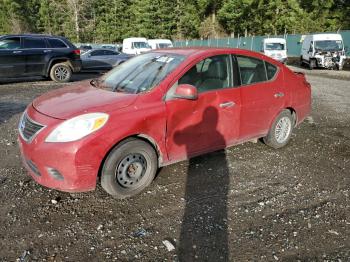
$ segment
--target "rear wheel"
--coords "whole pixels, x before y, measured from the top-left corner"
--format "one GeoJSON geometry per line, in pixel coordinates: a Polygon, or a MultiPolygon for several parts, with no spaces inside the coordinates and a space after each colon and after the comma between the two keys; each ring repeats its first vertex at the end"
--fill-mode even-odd
{"type": "Polygon", "coordinates": [[[120,199],[130,197],[139,193],[153,181],[158,167],[157,155],[153,147],[144,141],[137,139],[127,139],[113,149],[107,157],[102,169],[101,180],[101,184],[105,191],[114,197],[120,199]]]}
{"type": "Polygon", "coordinates": [[[58,82],[64,83],[65,82],[69,82],[72,76],[72,71],[70,67],[65,63],[58,63],[54,65],[53,65],[50,71],[50,77],[53,81],[58,82]]]}
{"type": "Polygon", "coordinates": [[[286,145],[289,141],[290,140],[294,124],[294,120],[289,110],[284,110],[277,116],[272,125],[270,130],[266,137],[262,138],[265,143],[265,144],[274,148],[280,148],[286,145]]]}

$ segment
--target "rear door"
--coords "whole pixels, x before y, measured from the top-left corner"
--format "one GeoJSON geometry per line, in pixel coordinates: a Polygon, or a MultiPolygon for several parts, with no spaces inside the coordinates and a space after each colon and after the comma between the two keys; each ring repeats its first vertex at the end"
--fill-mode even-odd
{"type": "MultiPolygon", "coordinates": [[[[83,55],[83,65],[84,69],[90,69],[99,70],[108,69],[112,68],[110,60],[110,56],[106,55],[105,50],[94,50],[83,55]]],[[[109,51],[107,52],[111,52],[113,51],[109,51]]]]}
{"type": "Polygon", "coordinates": [[[199,93],[197,100],[175,99],[166,100],[167,116],[167,128],[166,143],[169,159],[173,161],[184,159],[200,154],[223,148],[235,142],[238,136],[240,104],[240,99],[239,88],[234,87],[232,76],[232,63],[230,55],[218,55],[206,58],[196,64],[189,69],[178,80],[169,91],[170,93],[175,89],[178,84],[190,84],[196,87],[199,93]]]}
{"type": "Polygon", "coordinates": [[[14,77],[23,75],[25,68],[25,58],[23,50],[21,47],[21,37],[5,37],[0,39],[0,77],[14,77]]]}
{"type": "Polygon", "coordinates": [[[241,110],[240,135],[240,140],[243,141],[252,138],[263,136],[268,132],[271,123],[278,113],[283,109],[285,102],[285,91],[283,75],[283,71],[277,66],[254,57],[244,56],[236,56],[237,62],[239,69],[241,81],[241,100],[242,106],[241,110]]]}
{"type": "Polygon", "coordinates": [[[43,75],[45,74],[46,58],[47,53],[52,52],[52,51],[49,47],[48,49],[47,43],[45,38],[33,37],[23,37],[23,47],[25,51],[26,63],[25,74],[28,75],[43,75]]]}

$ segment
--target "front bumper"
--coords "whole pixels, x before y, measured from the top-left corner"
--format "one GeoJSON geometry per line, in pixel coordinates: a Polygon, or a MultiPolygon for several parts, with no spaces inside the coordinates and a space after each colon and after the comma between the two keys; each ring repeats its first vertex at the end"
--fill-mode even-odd
{"type": "Polygon", "coordinates": [[[95,189],[100,164],[103,158],[98,151],[94,151],[94,145],[90,145],[89,141],[83,139],[75,142],[61,143],[49,143],[44,140],[53,128],[47,128],[50,126],[56,127],[62,121],[48,117],[37,112],[30,106],[27,111],[28,115],[34,120],[47,126],[34,137],[32,141],[28,142],[23,139],[20,134],[18,138],[18,142],[21,154],[23,164],[26,168],[30,176],[38,183],[46,187],[68,192],[79,192],[90,191],[95,189]]]}

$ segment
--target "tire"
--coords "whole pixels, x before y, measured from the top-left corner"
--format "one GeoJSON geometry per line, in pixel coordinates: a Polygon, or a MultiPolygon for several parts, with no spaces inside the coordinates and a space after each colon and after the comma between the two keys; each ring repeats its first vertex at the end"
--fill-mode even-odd
{"type": "Polygon", "coordinates": [[[300,66],[303,67],[304,65],[303,57],[301,55],[300,60],[300,66]]]}
{"type": "Polygon", "coordinates": [[[53,81],[61,83],[69,82],[72,76],[72,69],[65,63],[58,63],[53,65],[50,71],[50,77],[53,81]]]}
{"type": "Polygon", "coordinates": [[[294,123],[294,119],[289,110],[283,110],[276,118],[273,123],[267,135],[263,139],[264,143],[269,146],[276,149],[285,146],[289,141],[290,140],[293,129],[294,123]]]}
{"type": "Polygon", "coordinates": [[[316,67],[316,61],[314,59],[310,59],[309,62],[309,69],[312,70],[316,67]]]}
{"type": "Polygon", "coordinates": [[[157,172],[158,166],[157,154],[151,145],[141,140],[132,138],[134,139],[128,139],[122,142],[113,149],[108,155],[103,165],[101,172],[101,185],[106,192],[116,198],[121,199],[133,196],[139,193],[144,189],[151,184],[157,172]]]}

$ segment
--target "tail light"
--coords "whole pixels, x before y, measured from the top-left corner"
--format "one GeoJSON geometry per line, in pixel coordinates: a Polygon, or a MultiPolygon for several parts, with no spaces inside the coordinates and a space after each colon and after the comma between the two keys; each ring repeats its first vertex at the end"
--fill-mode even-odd
{"type": "Polygon", "coordinates": [[[73,53],[77,55],[80,55],[80,50],[79,49],[75,49],[74,51],[73,49],[73,53]]]}

